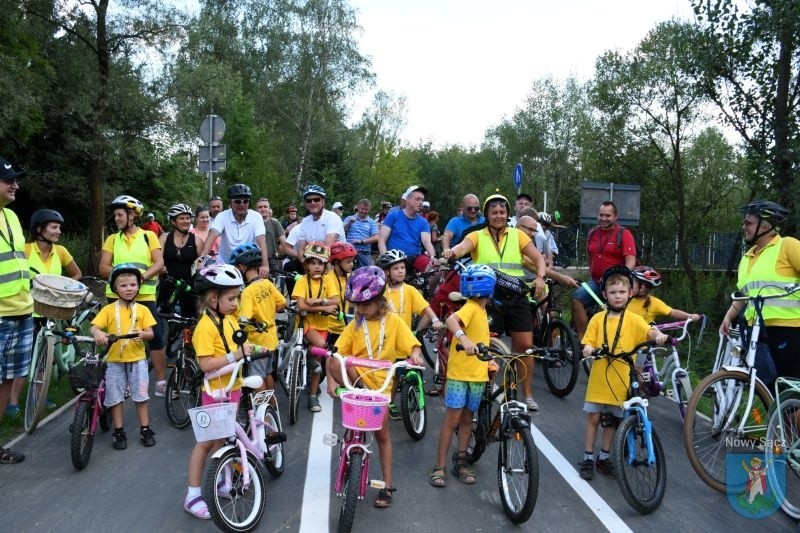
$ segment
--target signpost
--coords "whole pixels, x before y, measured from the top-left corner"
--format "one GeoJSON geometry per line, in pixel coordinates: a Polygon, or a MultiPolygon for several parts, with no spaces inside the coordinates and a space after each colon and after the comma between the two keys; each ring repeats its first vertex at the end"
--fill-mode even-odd
{"type": "Polygon", "coordinates": [[[204,144],[199,145],[198,164],[198,168],[201,173],[206,173],[209,181],[209,198],[213,197],[213,178],[215,173],[224,172],[226,169],[226,145],[220,144],[225,132],[225,124],[222,118],[213,114],[206,117],[201,124],[199,130],[199,135],[204,144]]]}
{"type": "Polygon", "coordinates": [[[513,181],[514,185],[517,189],[517,194],[520,194],[521,190],[521,186],[523,175],[523,171],[521,163],[517,163],[514,170],[513,177],[513,181]]]}

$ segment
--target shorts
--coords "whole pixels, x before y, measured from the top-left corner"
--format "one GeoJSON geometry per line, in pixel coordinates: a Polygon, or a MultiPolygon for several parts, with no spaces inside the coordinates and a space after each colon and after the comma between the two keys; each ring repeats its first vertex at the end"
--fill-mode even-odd
{"type": "MultiPolygon", "coordinates": [[[[581,286],[572,294],[572,300],[578,300],[582,302],[585,307],[592,307],[598,305],[597,301],[589,294],[585,287],[581,286]]],[[[600,284],[592,280],[585,282],[595,294],[602,299],[600,284]]]]}
{"type": "Polygon", "coordinates": [[[475,412],[479,408],[483,393],[486,386],[486,382],[471,382],[449,379],[446,380],[445,407],[453,409],[460,409],[465,407],[470,411],[475,412]]]}
{"type": "Polygon", "coordinates": [[[32,354],[34,334],[33,318],[29,315],[25,317],[0,318],[0,381],[17,378],[21,378],[27,376],[30,366],[32,354]]]}
{"type": "Polygon", "coordinates": [[[526,296],[523,296],[511,294],[506,291],[499,291],[495,290],[495,299],[492,303],[489,312],[491,319],[490,330],[495,333],[502,334],[509,334],[512,332],[533,332],[533,322],[531,312],[530,303],[526,296]]]}
{"type": "MultiPolygon", "coordinates": [[[[783,326],[766,326],[766,341],[775,366],[775,369],[778,376],[795,378],[800,379],[800,357],[797,356],[797,348],[800,347],[800,328],[783,326]]],[[[761,376],[760,370],[758,375],[761,376]]]]}
{"type": "MultiPolygon", "coordinates": [[[[229,403],[227,402],[221,402],[214,399],[210,396],[204,390],[201,394],[201,405],[205,406],[208,405],[213,405],[221,403],[229,403]]],[[[230,392],[230,398],[229,402],[238,404],[241,398],[242,393],[241,389],[237,389],[230,392]]]]}
{"type": "Polygon", "coordinates": [[[610,413],[618,418],[622,418],[624,414],[623,408],[615,405],[604,404],[593,402],[589,402],[585,402],[583,407],[583,411],[587,413],[610,413]]]}
{"type": "Polygon", "coordinates": [[[126,363],[116,362],[108,363],[105,377],[106,387],[104,406],[111,407],[124,401],[126,390],[130,389],[130,395],[134,402],[139,403],[149,400],[148,391],[149,384],[148,365],[147,360],[143,359],[138,361],[126,363]]]}
{"type": "Polygon", "coordinates": [[[256,376],[265,377],[273,373],[274,369],[274,356],[269,356],[255,360],[248,363],[248,369],[247,376],[256,376]]]}

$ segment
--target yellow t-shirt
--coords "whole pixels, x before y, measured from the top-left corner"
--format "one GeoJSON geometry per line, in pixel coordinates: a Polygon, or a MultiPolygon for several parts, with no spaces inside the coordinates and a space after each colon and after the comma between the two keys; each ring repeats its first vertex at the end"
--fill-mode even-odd
{"type": "Polygon", "coordinates": [[[29,264],[32,268],[39,264],[44,265],[44,271],[40,271],[39,274],[51,274],[62,275],[63,269],[73,261],[73,257],[65,247],[57,244],[52,246],[52,251],[46,260],[42,260],[41,249],[34,243],[30,242],[25,244],[25,253],[29,260],[29,264]]]}
{"type": "Polygon", "coordinates": [[[252,330],[248,332],[248,341],[253,344],[273,350],[277,348],[278,342],[275,323],[276,312],[286,306],[286,299],[269,279],[259,279],[249,284],[242,292],[240,298],[240,305],[238,309],[238,318],[249,319],[260,322],[266,322],[269,326],[265,332],[259,332],[252,330]]]}
{"type": "MultiPolygon", "coordinates": [[[[469,355],[462,350],[456,350],[457,341],[454,336],[448,360],[447,375],[448,379],[473,382],[484,382],[488,380],[488,362],[481,361],[478,357],[469,355]]],[[[486,309],[472,299],[470,299],[455,313],[464,325],[463,330],[468,338],[475,344],[481,343],[488,346],[490,342],[490,331],[486,309]]]]}
{"type": "MultiPolygon", "coordinates": [[[[233,340],[233,333],[239,329],[238,323],[232,315],[224,316],[221,322],[228,348],[226,349],[214,320],[210,318],[208,314],[204,314],[198,322],[194,330],[192,341],[197,357],[214,357],[225,358],[227,353],[235,351],[238,347],[233,340]]],[[[223,375],[222,377],[211,380],[210,384],[213,389],[224,388],[228,382],[230,375],[223,375]]],[[[242,382],[241,373],[237,377],[231,390],[237,390],[241,388],[242,382]]]]}
{"type": "MultiPolygon", "coordinates": [[[[292,298],[296,300],[299,298],[327,298],[333,303],[338,302],[338,291],[335,283],[328,276],[324,275],[319,279],[314,279],[307,275],[302,275],[295,285],[292,294],[292,298]]],[[[324,332],[328,331],[329,323],[329,316],[318,313],[309,313],[301,319],[305,330],[311,328],[324,332]]]]}
{"type": "MultiPolygon", "coordinates": [[[[152,251],[162,249],[157,235],[153,232],[140,229],[132,235],[124,234],[123,237],[128,248],[131,248],[134,240],[138,235],[140,231],[144,232],[147,244],[151,253],[151,262],[152,260],[152,251]]],[[[113,257],[114,253],[114,245],[115,241],[119,236],[119,231],[110,235],[105,241],[103,245],[102,250],[112,255],[112,267],[123,262],[113,257]]],[[[151,301],[156,302],[156,294],[142,294],[140,290],[139,294],[135,300],[144,302],[151,301]]]]}
{"type": "Polygon", "coordinates": [[[647,308],[643,307],[648,297],[636,297],[630,300],[627,306],[627,311],[635,313],[643,317],[648,324],[655,322],[660,317],[669,316],[672,310],[667,304],[657,297],[650,295],[650,303],[647,308]]]}
{"type": "MultiPolygon", "coordinates": [[[[372,351],[372,359],[388,360],[393,362],[399,359],[404,359],[409,357],[414,347],[421,345],[411,330],[397,314],[389,312],[384,317],[384,337],[381,345],[381,320],[367,320],[351,321],[344,329],[335,345],[341,355],[369,358],[363,324],[366,324],[367,333],[372,351]]],[[[371,369],[357,368],[364,387],[375,389],[382,385],[386,375],[386,371],[375,371],[371,369]]]]}
{"type": "Polygon", "coordinates": [[[429,304],[418,290],[410,285],[403,283],[400,288],[391,288],[387,286],[385,295],[389,303],[390,308],[403,319],[406,324],[411,328],[413,315],[421,315],[423,311],[429,304]]]}
{"type": "MultiPolygon", "coordinates": [[[[345,293],[347,277],[338,276],[334,269],[325,274],[325,277],[330,278],[326,281],[337,290],[337,302],[340,311],[347,313],[350,311],[350,306],[345,297],[345,293]]],[[[341,334],[346,325],[344,320],[339,320],[339,316],[328,316],[328,332],[335,334],[341,334]]]]}
{"type": "MultiPolygon", "coordinates": [[[[585,401],[609,405],[620,406],[626,400],[630,383],[630,369],[626,362],[619,360],[610,361],[606,358],[594,360],[586,392],[585,401]]],[[[638,344],[647,340],[651,327],[640,315],[625,311],[619,337],[614,348],[614,353],[628,352],[638,344]]],[[[614,344],[616,334],[619,322],[619,316],[609,316],[604,328],[604,319],[609,311],[604,311],[593,316],[589,323],[585,334],[581,342],[599,348],[605,343],[611,348],[614,344]]]]}
{"type": "MultiPolygon", "coordinates": [[[[130,306],[118,301],[104,306],[91,323],[109,334],[121,335],[143,330],[156,325],[156,320],[148,309],[143,305],[134,305],[130,306]]],[[[123,339],[114,343],[109,352],[107,362],[128,363],[142,360],[146,357],[144,343],[136,339],[123,339]]]]}

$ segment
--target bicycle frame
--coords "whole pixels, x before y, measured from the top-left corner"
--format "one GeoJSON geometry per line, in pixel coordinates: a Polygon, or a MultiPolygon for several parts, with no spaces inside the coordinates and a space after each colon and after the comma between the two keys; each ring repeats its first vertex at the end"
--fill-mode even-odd
{"type": "MultiPolygon", "coordinates": [[[[659,331],[663,332],[675,330],[681,330],[681,334],[674,338],[674,342],[670,345],[671,350],[670,354],[665,357],[662,368],[658,369],[658,363],[654,353],[662,347],[656,347],[648,351],[648,359],[653,369],[655,375],[650,377],[657,379],[661,388],[668,381],[671,385],[673,392],[672,397],[667,396],[676,403],[680,403],[680,399],[675,392],[678,388],[678,378],[689,375],[688,370],[681,365],[680,357],[677,348],[677,343],[686,338],[688,334],[688,327],[692,320],[688,319],[686,320],[661,324],[657,324],[656,327],[659,331]]],[[[705,325],[706,317],[703,316],[702,321],[701,332],[705,325]]],[[[687,391],[687,397],[691,395],[691,389],[687,391]]]]}

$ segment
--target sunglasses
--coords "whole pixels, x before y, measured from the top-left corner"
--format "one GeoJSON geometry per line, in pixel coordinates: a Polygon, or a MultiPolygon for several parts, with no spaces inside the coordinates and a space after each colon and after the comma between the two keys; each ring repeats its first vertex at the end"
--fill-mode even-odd
{"type": "Polygon", "coordinates": [[[523,225],[519,224],[517,224],[517,228],[523,229],[528,231],[531,232],[535,232],[536,230],[536,228],[523,225]]]}
{"type": "Polygon", "coordinates": [[[246,199],[232,199],[231,202],[238,205],[249,204],[250,200],[249,198],[244,198],[246,199]]]}
{"type": "Polygon", "coordinates": [[[467,211],[478,211],[480,207],[476,206],[468,206],[464,208],[466,212],[467,211]]]}
{"type": "Polygon", "coordinates": [[[305,199],[305,203],[318,203],[322,201],[322,198],[317,197],[315,198],[307,198],[305,199]]]}

